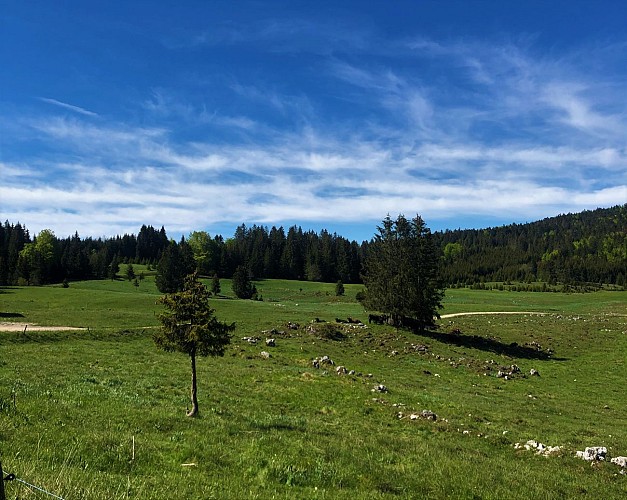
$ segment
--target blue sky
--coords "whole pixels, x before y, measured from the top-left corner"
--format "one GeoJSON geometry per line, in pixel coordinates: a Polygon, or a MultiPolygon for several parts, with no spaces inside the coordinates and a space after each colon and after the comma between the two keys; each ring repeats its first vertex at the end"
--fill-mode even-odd
{"type": "Polygon", "coordinates": [[[34,234],[47,227],[62,237],[78,232],[82,237],[137,233],[142,224],[163,225],[172,237],[200,229],[230,237],[238,224],[299,225],[306,229],[327,229],[352,239],[369,239],[386,214],[422,215],[432,230],[493,226],[627,203],[627,4],[623,1],[339,1],[184,1],[168,2],[0,1],[0,218],[25,224],[34,234]]]}

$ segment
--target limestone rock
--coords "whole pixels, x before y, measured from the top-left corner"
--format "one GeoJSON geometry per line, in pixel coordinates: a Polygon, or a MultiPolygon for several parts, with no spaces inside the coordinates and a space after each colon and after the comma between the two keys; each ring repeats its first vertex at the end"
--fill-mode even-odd
{"type": "Polygon", "coordinates": [[[577,451],[576,456],[583,459],[587,461],[601,461],[605,460],[607,452],[607,447],[586,447],[584,451],[577,451]]]}

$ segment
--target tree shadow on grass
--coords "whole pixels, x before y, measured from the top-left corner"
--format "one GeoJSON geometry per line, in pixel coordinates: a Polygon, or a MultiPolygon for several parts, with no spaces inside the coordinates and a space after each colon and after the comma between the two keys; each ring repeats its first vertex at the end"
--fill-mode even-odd
{"type": "Polygon", "coordinates": [[[117,342],[127,342],[145,338],[151,338],[154,331],[150,328],[134,328],[136,329],[104,330],[82,330],[76,331],[72,330],[46,331],[20,331],[2,332],[0,339],[0,345],[7,343],[16,344],[27,344],[31,343],[44,344],[52,344],[67,341],[94,341],[117,342]]]}
{"type": "Polygon", "coordinates": [[[488,338],[477,335],[465,335],[462,333],[445,333],[431,330],[427,331],[413,331],[418,335],[431,338],[440,342],[466,348],[471,348],[516,358],[541,360],[566,361],[568,358],[554,357],[550,351],[542,350],[535,347],[520,345],[515,342],[508,344],[493,338],[488,338]]]}
{"type": "Polygon", "coordinates": [[[286,416],[268,416],[261,419],[255,419],[249,423],[251,428],[266,431],[272,430],[283,431],[297,431],[302,432],[306,431],[306,426],[304,422],[299,419],[286,416]]]}
{"type": "Polygon", "coordinates": [[[0,312],[0,318],[24,318],[24,315],[20,313],[2,312],[0,312]]]}

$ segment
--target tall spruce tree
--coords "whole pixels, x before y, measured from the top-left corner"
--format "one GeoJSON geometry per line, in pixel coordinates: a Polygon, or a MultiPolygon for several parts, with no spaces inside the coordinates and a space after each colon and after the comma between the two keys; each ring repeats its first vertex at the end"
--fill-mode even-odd
{"type": "Polygon", "coordinates": [[[442,307],[441,302],[444,296],[444,289],[438,277],[439,253],[432,240],[431,233],[420,216],[408,221],[402,214],[394,221],[388,215],[383,221],[368,250],[364,265],[363,279],[365,286],[365,291],[363,303],[366,309],[379,311],[388,315],[395,326],[410,326],[418,331],[434,326],[434,318],[439,318],[438,310],[442,307]]]}
{"type": "Polygon", "coordinates": [[[157,274],[155,280],[156,285],[159,291],[163,293],[173,293],[181,290],[184,282],[184,277],[192,271],[186,267],[185,260],[177,242],[171,241],[163,252],[157,266],[157,274]]]}
{"type": "Polygon", "coordinates": [[[246,266],[240,265],[236,269],[232,277],[232,289],[237,298],[244,299],[251,299],[255,295],[256,289],[250,279],[248,269],[246,266]]]}

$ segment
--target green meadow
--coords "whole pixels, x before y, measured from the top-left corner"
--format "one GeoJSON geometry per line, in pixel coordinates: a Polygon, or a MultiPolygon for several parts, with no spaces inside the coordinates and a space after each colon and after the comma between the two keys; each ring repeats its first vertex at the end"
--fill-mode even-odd
{"type": "MultiPolygon", "coordinates": [[[[527,312],[532,314],[458,316],[440,319],[438,330],[421,335],[383,325],[368,325],[368,315],[354,298],[361,287],[347,284],[345,296],[335,297],[335,284],[272,280],[255,282],[263,301],[236,300],[231,293],[229,280],[221,280],[223,295],[210,299],[218,319],[238,324],[225,357],[198,359],[200,416],[186,418],[190,381],[189,357],[157,350],[152,340],[160,308],[153,276],[147,271],[138,288],[123,279],[72,283],[68,286],[0,288],[0,321],[85,328],[81,330],[0,332],[0,457],[4,471],[65,499],[354,498],[624,498],[627,494],[627,475],[609,461],[592,464],[575,457],[575,452],[589,446],[607,446],[609,457],[627,456],[627,393],[627,292],[603,291],[585,294],[514,292],[448,289],[441,314],[468,312],[527,312]],[[513,446],[531,439],[562,448],[548,458],[513,446]],[[313,358],[330,357],[336,365],[312,366],[313,358]],[[335,322],[350,317],[364,321],[365,327],[335,322]],[[411,418],[425,410],[435,413],[438,419],[411,418]],[[498,377],[516,364],[520,372],[498,377]],[[337,365],[355,373],[335,374],[337,365]],[[275,338],[276,346],[266,347],[265,338],[275,338]],[[255,345],[242,338],[259,337],[255,345]]],[[[5,482],[7,499],[50,498],[19,482],[5,482]]]]}

